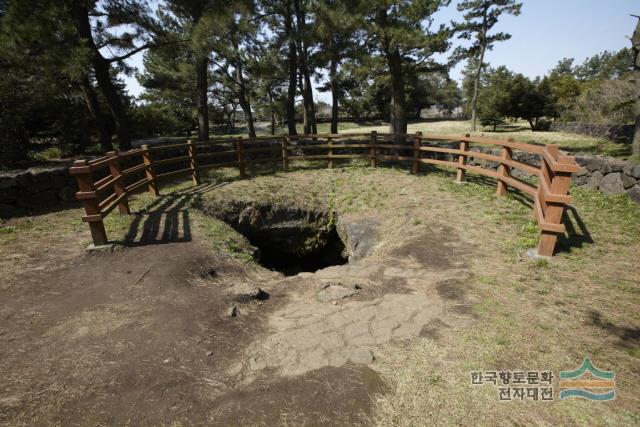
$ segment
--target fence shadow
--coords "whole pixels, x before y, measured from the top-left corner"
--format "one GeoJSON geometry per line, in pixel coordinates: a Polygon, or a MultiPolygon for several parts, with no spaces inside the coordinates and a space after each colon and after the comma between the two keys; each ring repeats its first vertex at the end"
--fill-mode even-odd
{"type": "Polygon", "coordinates": [[[562,221],[566,228],[566,234],[559,235],[556,250],[558,252],[571,252],[572,249],[582,247],[586,244],[590,244],[594,243],[593,239],[584,222],[575,208],[570,205],[566,205],[562,220],[562,221]]]}
{"type": "Polygon", "coordinates": [[[192,241],[191,222],[189,208],[199,199],[200,195],[227,184],[229,182],[207,182],[196,187],[162,196],[156,199],[143,210],[133,213],[134,218],[122,242],[129,246],[139,246],[172,243],[182,243],[192,241]]]}
{"type": "Polygon", "coordinates": [[[134,218],[124,239],[124,243],[129,246],[159,244],[182,242],[189,242],[192,240],[191,229],[191,225],[188,208],[190,200],[188,195],[173,194],[161,198],[155,201],[144,210],[139,212],[133,213],[134,218]]]}

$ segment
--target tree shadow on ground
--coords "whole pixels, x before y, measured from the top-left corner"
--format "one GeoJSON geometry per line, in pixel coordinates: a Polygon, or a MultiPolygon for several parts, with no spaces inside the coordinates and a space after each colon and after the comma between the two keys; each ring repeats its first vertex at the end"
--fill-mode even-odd
{"type": "Polygon", "coordinates": [[[597,327],[606,331],[612,335],[617,336],[619,339],[617,345],[624,348],[637,348],[640,344],[640,328],[633,328],[616,325],[605,319],[604,320],[601,313],[595,310],[591,310],[589,313],[589,317],[586,322],[588,325],[597,327]]]}

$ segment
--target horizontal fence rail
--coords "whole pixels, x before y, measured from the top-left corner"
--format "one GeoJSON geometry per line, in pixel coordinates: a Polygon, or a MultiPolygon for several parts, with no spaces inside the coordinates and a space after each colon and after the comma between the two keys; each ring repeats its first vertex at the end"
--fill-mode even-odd
{"type": "Polygon", "coordinates": [[[89,225],[94,245],[104,245],[108,242],[103,219],[117,207],[120,214],[129,214],[128,196],[144,186],[154,196],[160,195],[158,181],[164,178],[180,175],[190,175],[194,185],[200,185],[200,171],[211,168],[237,167],[241,178],[247,177],[247,165],[267,162],[280,163],[283,171],[288,171],[292,161],[326,161],[327,168],[333,168],[335,161],[357,159],[367,160],[370,167],[376,167],[383,162],[405,162],[414,174],[419,173],[421,164],[449,167],[456,170],[456,182],[463,183],[468,172],[492,178],[497,182],[496,195],[505,196],[509,188],[521,191],[533,200],[533,215],[541,232],[536,255],[549,257],[553,255],[558,236],[566,231],[561,219],[565,208],[572,200],[568,192],[571,176],[578,168],[574,158],[561,151],[557,145],[536,145],[507,140],[455,135],[394,134],[371,132],[370,133],[291,135],[279,137],[233,138],[152,146],[144,145],[139,148],[125,152],[113,151],[98,159],[75,161],[69,172],[77,179],[78,191],[75,197],[84,205],[85,213],[83,220],[89,225]],[[526,153],[538,160],[536,164],[515,160],[514,152],[526,153]],[[472,149],[472,145],[499,148],[499,155],[472,149]],[[479,163],[498,165],[494,170],[479,163]],[[529,177],[535,184],[522,180],[522,176],[529,177]]]}

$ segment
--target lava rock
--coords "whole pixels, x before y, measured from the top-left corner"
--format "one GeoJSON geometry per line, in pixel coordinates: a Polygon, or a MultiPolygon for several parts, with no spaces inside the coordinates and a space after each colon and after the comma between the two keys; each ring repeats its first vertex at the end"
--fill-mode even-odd
{"type": "Polygon", "coordinates": [[[358,293],[356,287],[349,288],[339,284],[329,284],[318,293],[318,299],[322,302],[326,302],[335,301],[349,297],[354,295],[358,293]]]}
{"type": "Polygon", "coordinates": [[[226,314],[230,317],[235,317],[240,313],[236,305],[229,307],[226,314]]]}
{"type": "Polygon", "coordinates": [[[269,298],[269,294],[260,288],[254,285],[246,284],[237,284],[232,287],[230,291],[233,300],[237,302],[243,303],[248,302],[254,300],[266,300],[269,298]]]}
{"type": "Polygon", "coordinates": [[[378,243],[377,236],[377,228],[379,225],[378,221],[371,219],[359,219],[339,218],[336,228],[338,234],[345,245],[345,251],[348,259],[351,262],[367,257],[373,252],[378,243]]]}
{"type": "Polygon", "coordinates": [[[607,195],[615,195],[623,193],[625,190],[622,179],[620,173],[609,173],[600,181],[599,186],[600,191],[607,195]]]}
{"type": "Polygon", "coordinates": [[[640,204],[640,185],[637,185],[626,191],[630,199],[635,202],[635,203],[640,204]]]}
{"type": "Polygon", "coordinates": [[[595,190],[599,188],[600,183],[604,177],[599,171],[595,171],[590,178],[585,186],[586,188],[595,190]]]}
{"type": "Polygon", "coordinates": [[[622,174],[622,182],[625,189],[628,189],[632,187],[636,184],[636,180],[632,177],[628,175],[624,174],[622,174]]]}

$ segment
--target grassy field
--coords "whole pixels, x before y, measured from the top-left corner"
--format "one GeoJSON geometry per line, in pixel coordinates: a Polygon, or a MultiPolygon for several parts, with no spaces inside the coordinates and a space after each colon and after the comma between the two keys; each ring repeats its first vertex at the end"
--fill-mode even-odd
{"type": "MultiPolygon", "coordinates": [[[[527,122],[520,121],[498,128],[496,132],[489,128],[481,128],[472,135],[503,139],[512,138],[522,142],[534,142],[548,144],[559,144],[563,150],[576,154],[599,154],[621,158],[628,158],[631,154],[631,146],[607,139],[584,136],[570,133],[546,131],[532,132],[527,122]]],[[[409,123],[407,132],[412,133],[420,131],[424,134],[465,134],[470,133],[470,121],[464,120],[444,120],[442,121],[414,121],[409,123]]],[[[389,131],[388,123],[378,122],[365,122],[361,123],[347,122],[341,122],[338,127],[339,133],[351,133],[377,131],[382,133],[389,131]]],[[[318,127],[318,133],[330,133],[330,123],[320,123],[318,127]]],[[[257,127],[261,135],[267,135],[268,126],[263,123],[257,127]]],[[[235,135],[239,135],[244,131],[244,127],[239,127],[235,135]]],[[[283,134],[286,130],[278,127],[276,134],[283,134]]],[[[297,131],[303,133],[302,125],[298,124],[297,131]]]]}
{"type": "MultiPolygon", "coordinates": [[[[473,179],[465,186],[453,185],[451,173],[434,168],[416,178],[402,169],[375,169],[345,167],[334,170],[303,170],[307,165],[296,165],[290,174],[264,175],[238,182],[218,194],[222,197],[248,197],[277,203],[329,207],[343,213],[375,215],[391,224],[386,239],[398,239],[414,230],[428,231],[433,222],[447,222],[457,235],[464,236],[479,249],[468,256],[472,277],[460,290],[463,302],[469,309],[467,326],[441,327],[434,337],[390,342],[377,350],[374,367],[390,385],[391,392],[375,397],[374,422],[380,425],[640,425],[640,394],[636,393],[640,374],[640,265],[636,259],[640,248],[640,208],[624,197],[609,197],[576,188],[571,189],[575,199],[566,221],[572,232],[560,241],[562,251],[551,262],[530,260],[523,253],[537,241],[537,228],[530,218],[530,211],[518,195],[498,199],[494,187],[473,179]],[[474,370],[562,370],[575,369],[584,356],[590,356],[599,368],[616,371],[616,400],[604,404],[579,400],[498,403],[493,386],[471,387],[468,374],[474,370]]],[[[29,267],[54,268],[65,258],[73,257],[90,241],[78,208],[49,214],[6,221],[0,226],[0,262],[5,280],[16,279],[29,267]]],[[[212,250],[235,257],[248,266],[244,240],[221,222],[208,220],[192,209],[198,225],[210,239],[212,250]]],[[[110,237],[122,239],[133,218],[111,214],[106,223],[110,237]]],[[[235,169],[219,170],[206,178],[213,183],[237,180],[235,169]]],[[[134,210],[154,210],[154,200],[144,193],[133,201],[134,210]]],[[[165,199],[189,191],[188,182],[162,188],[165,199]]],[[[440,132],[454,132],[451,128],[438,124],[440,132]]]]}

